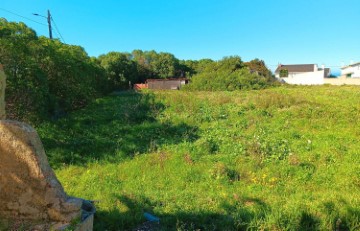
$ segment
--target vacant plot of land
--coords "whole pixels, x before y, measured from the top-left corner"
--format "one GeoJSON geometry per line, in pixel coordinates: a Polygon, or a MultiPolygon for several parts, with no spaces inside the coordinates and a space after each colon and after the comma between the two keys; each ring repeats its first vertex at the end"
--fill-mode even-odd
{"type": "Polygon", "coordinates": [[[88,107],[56,122],[43,124],[38,128],[50,161],[66,190],[72,195],[97,201],[97,214],[94,225],[97,230],[117,230],[132,229],[145,221],[143,213],[148,212],[160,218],[160,229],[167,230],[355,230],[360,230],[360,87],[337,87],[323,86],[319,87],[283,87],[258,91],[230,92],[197,92],[167,91],[136,93],[126,93],[100,99],[88,107]]]}

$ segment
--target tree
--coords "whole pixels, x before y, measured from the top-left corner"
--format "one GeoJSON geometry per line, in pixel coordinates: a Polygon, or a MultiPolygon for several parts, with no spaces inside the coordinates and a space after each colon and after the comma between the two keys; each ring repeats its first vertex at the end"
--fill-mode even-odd
{"type": "Polygon", "coordinates": [[[237,70],[241,69],[245,66],[244,65],[240,57],[238,56],[228,56],[226,57],[225,57],[219,61],[218,60],[216,67],[214,68],[218,71],[228,71],[233,72],[237,70]]]}
{"type": "Polygon", "coordinates": [[[244,63],[246,67],[251,71],[249,72],[255,72],[260,75],[266,77],[271,77],[271,72],[266,66],[264,61],[256,58],[256,59],[244,63]]]}
{"type": "Polygon", "coordinates": [[[93,99],[107,91],[107,82],[105,76],[105,72],[94,60],[90,58],[82,47],[66,45],[57,40],[53,40],[43,37],[38,37],[35,32],[23,23],[18,23],[8,22],[4,19],[0,19],[0,63],[2,63],[7,74],[7,86],[6,98],[8,118],[31,122],[35,122],[63,112],[70,111],[84,106],[93,99]]]}
{"type": "Polygon", "coordinates": [[[111,52],[107,54],[99,56],[99,60],[101,65],[106,71],[109,78],[113,85],[113,89],[124,89],[128,87],[129,81],[133,83],[138,82],[138,70],[137,65],[135,61],[131,60],[132,57],[130,53],[111,52]]]}
{"type": "Polygon", "coordinates": [[[149,78],[161,78],[176,77],[180,76],[182,72],[179,68],[179,61],[174,55],[170,53],[164,52],[157,53],[156,51],[152,50],[153,51],[148,51],[134,50],[132,53],[132,59],[137,62],[140,67],[141,73],[146,75],[146,79],[149,78]]]}
{"type": "Polygon", "coordinates": [[[176,76],[185,77],[191,78],[196,72],[195,70],[197,61],[189,60],[180,60],[179,62],[177,71],[176,76]]]}
{"type": "Polygon", "coordinates": [[[195,72],[199,74],[200,73],[206,72],[210,72],[210,71],[214,70],[214,66],[216,65],[216,62],[211,59],[200,59],[199,61],[195,61],[195,72]]]}
{"type": "Polygon", "coordinates": [[[152,70],[156,75],[158,77],[162,78],[175,77],[176,70],[177,70],[179,65],[179,61],[175,58],[175,56],[169,53],[166,53],[162,52],[160,53],[155,55],[153,59],[151,61],[151,66],[152,70]]]}
{"type": "Polygon", "coordinates": [[[4,65],[4,69],[7,75],[6,105],[7,117],[10,119],[18,119],[24,121],[37,120],[46,117],[47,112],[48,98],[47,96],[49,91],[45,74],[41,70],[33,55],[37,53],[42,53],[44,49],[37,43],[37,34],[23,23],[18,23],[8,22],[4,19],[0,19],[0,63],[4,65]]]}

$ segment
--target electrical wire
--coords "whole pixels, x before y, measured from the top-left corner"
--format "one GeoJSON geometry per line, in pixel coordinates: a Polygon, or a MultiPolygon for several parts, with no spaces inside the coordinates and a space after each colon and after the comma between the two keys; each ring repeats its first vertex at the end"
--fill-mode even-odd
{"type": "MultiPolygon", "coordinates": [[[[0,10],[2,10],[3,11],[19,17],[27,20],[38,24],[44,26],[48,26],[48,25],[34,20],[27,17],[23,16],[19,14],[8,10],[3,8],[0,8],[0,10]]],[[[57,33],[63,41],[65,44],[65,39],[64,39],[57,26],[57,25],[52,16],[51,15],[51,19],[54,24],[55,28],[57,32],[57,33]]]]}
{"type": "Polygon", "coordinates": [[[63,43],[66,43],[65,40],[61,34],[52,16],[51,15],[51,20],[54,24],[55,28],[57,32],[57,35],[58,33],[63,41],[63,43]]]}
{"type": "Polygon", "coordinates": [[[47,26],[46,24],[38,22],[34,20],[18,14],[8,10],[1,8],[0,9],[0,10],[4,11],[8,13],[12,14],[27,20],[31,21],[40,25],[47,26]]]}

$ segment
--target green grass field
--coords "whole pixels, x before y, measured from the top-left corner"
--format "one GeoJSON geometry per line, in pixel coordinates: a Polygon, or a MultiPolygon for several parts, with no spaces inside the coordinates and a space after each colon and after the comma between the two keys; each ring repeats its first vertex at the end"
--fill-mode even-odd
{"type": "Polygon", "coordinates": [[[60,120],[43,124],[37,128],[42,139],[50,162],[66,191],[71,195],[96,201],[97,211],[94,225],[96,230],[130,230],[142,224],[145,220],[142,213],[147,212],[160,217],[160,230],[360,230],[360,87],[346,87],[318,86],[314,87],[282,87],[258,91],[228,92],[202,92],[168,91],[134,93],[128,92],[99,99],[88,107],[60,120]]]}

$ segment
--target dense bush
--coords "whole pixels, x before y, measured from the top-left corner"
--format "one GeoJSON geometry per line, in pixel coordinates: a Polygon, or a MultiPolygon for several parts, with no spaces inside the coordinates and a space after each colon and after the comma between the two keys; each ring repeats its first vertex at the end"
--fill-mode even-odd
{"type": "Polygon", "coordinates": [[[254,73],[250,73],[249,69],[243,68],[244,69],[239,69],[232,72],[230,71],[223,71],[205,72],[194,76],[191,80],[191,83],[184,89],[191,90],[218,91],[224,91],[229,90],[227,91],[250,89],[262,89],[267,87],[273,84],[273,82],[270,78],[259,75],[254,73]]]}
{"type": "Polygon", "coordinates": [[[239,56],[231,56],[229,57],[225,57],[221,60],[216,62],[212,61],[201,62],[202,69],[195,74],[191,79],[191,83],[184,88],[188,90],[221,91],[228,91],[250,89],[262,89],[274,84],[276,80],[271,76],[271,72],[266,67],[264,62],[256,59],[244,64],[239,56]]]}
{"type": "Polygon", "coordinates": [[[102,67],[87,55],[83,48],[64,44],[56,40],[51,40],[44,37],[38,37],[35,32],[23,23],[18,23],[8,22],[4,19],[0,19],[0,63],[3,64],[7,77],[6,102],[7,118],[14,119],[35,123],[51,116],[57,116],[62,113],[76,109],[85,105],[94,98],[108,91],[108,84],[105,72],[102,67]]]}

